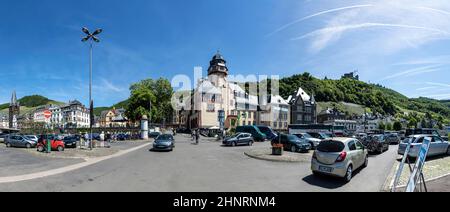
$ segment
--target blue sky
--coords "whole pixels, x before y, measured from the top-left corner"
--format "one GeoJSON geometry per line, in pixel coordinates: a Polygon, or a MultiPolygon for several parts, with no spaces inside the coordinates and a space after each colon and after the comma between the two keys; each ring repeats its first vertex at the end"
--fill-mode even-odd
{"type": "Polygon", "coordinates": [[[17,90],[18,96],[41,94],[55,100],[66,101],[76,98],[87,104],[88,46],[81,42],[81,27],[85,26],[91,29],[100,27],[105,30],[100,36],[102,42],[94,47],[94,84],[93,95],[97,106],[108,106],[129,97],[129,84],[147,78],[172,77],[178,74],[192,75],[194,66],[203,66],[205,72],[211,57],[219,50],[227,58],[231,74],[278,74],[288,76],[308,71],[317,77],[339,78],[345,72],[358,70],[362,80],[381,84],[411,97],[425,96],[440,99],[450,99],[450,0],[400,0],[396,1],[382,0],[363,1],[341,0],[328,1],[322,0],[286,0],[282,1],[270,0],[101,0],[94,1],[80,0],[1,0],[0,5],[0,102],[8,102],[13,89],[17,90]]]}

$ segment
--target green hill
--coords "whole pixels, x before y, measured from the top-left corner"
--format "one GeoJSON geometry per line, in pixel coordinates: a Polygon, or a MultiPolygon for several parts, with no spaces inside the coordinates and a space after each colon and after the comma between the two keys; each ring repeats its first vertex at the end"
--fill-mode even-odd
{"type": "Polygon", "coordinates": [[[346,102],[365,106],[375,112],[385,115],[395,115],[400,116],[404,112],[414,113],[414,115],[420,115],[429,114],[434,118],[443,120],[449,123],[450,119],[450,101],[441,101],[423,97],[419,98],[409,98],[391,89],[386,88],[380,85],[370,84],[364,82],[351,79],[342,79],[338,80],[324,79],[318,79],[312,76],[308,73],[302,74],[280,79],[280,94],[285,98],[295,93],[298,87],[302,87],[307,93],[314,93],[317,102],[346,102]]]}
{"type": "MultiPolygon", "coordinates": [[[[63,103],[49,99],[43,96],[39,95],[30,95],[32,96],[27,96],[23,97],[18,100],[20,104],[21,108],[21,111],[24,113],[28,112],[34,109],[39,106],[51,104],[58,105],[64,104],[63,103]]],[[[10,103],[5,103],[0,105],[0,112],[8,112],[9,104],[10,103]]]]}

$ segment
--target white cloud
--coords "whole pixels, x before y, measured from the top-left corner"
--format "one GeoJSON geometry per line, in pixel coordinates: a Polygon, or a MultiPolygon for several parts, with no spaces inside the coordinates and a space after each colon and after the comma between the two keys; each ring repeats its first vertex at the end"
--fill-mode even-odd
{"type": "Polygon", "coordinates": [[[380,1],[369,1],[367,5],[374,5],[369,7],[349,10],[338,10],[345,7],[336,8],[336,15],[332,16],[323,16],[324,25],[319,28],[294,39],[294,40],[307,38],[311,40],[310,48],[313,53],[316,53],[339,41],[357,29],[364,30],[372,30],[370,34],[367,34],[363,37],[352,37],[354,46],[360,44],[361,48],[378,47],[376,48],[387,53],[392,53],[405,48],[416,48],[434,41],[444,39],[450,39],[450,16],[447,11],[450,7],[450,2],[441,0],[430,1],[408,0],[384,0],[380,1]],[[374,33],[378,36],[369,36],[374,33]]]}
{"type": "Polygon", "coordinates": [[[440,70],[441,66],[437,65],[432,65],[434,66],[428,66],[416,68],[411,69],[397,73],[387,76],[381,79],[382,81],[399,77],[405,77],[414,76],[425,73],[435,72],[440,70]]]}

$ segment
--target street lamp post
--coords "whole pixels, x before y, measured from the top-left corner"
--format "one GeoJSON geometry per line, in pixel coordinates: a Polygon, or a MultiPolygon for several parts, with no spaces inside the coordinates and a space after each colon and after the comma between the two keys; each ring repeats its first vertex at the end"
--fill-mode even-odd
{"type": "Polygon", "coordinates": [[[83,42],[89,41],[90,49],[90,53],[89,72],[89,94],[90,114],[90,132],[89,147],[91,151],[92,149],[92,143],[93,137],[92,133],[93,119],[92,114],[93,116],[93,111],[92,92],[92,60],[93,42],[100,42],[100,41],[96,36],[100,34],[103,30],[98,28],[95,32],[91,33],[90,32],[86,27],[83,27],[82,30],[87,36],[82,39],[82,43],[83,42]]]}

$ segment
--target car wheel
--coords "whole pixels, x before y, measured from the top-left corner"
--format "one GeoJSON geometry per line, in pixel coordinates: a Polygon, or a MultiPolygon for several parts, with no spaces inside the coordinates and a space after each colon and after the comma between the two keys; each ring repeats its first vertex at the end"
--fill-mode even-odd
{"type": "Polygon", "coordinates": [[[60,153],[61,152],[65,150],[64,149],[62,146],[58,146],[57,149],[60,153]]]}
{"type": "Polygon", "coordinates": [[[6,147],[10,148],[12,146],[10,145],[12,144],[8,143],[7,142],[6,147]]]}
{"type": "Polygon", "coordinates": [[[248,145],[251,146],[253,145],[253,141],[250,141],[248,145]]]}
{"type": "Polygon", "coordinates": [[[232,142],[231,145],[233,147],[237,146],[236,145],[236,142],[232,142]]]}
{"type": "Polygon", "coordinates": [[[384,147],[382,145],[380,148],[379,146],[379,151],[378,151],[381,155],[384,151],[384,147]]]}
{"type": "Polygon", "coordinates": [[[369,160],[368,162],[368,158],[366,155],[365,161],[363,165],[363,168],[366,168],[368,166],[369,160]]]}
{"type": "Polygon", "coordinates": [[[311,148],[311,149],[315,149],[314,143],[312,142],[310,142],[311,148]]]}
{"type": "Polygon", "coordinates": [[[44,147],[42,146],[38,146],[37,151],[40,152],[44,152],[44,147]]]}
{"type": "Polygon", "coordinates": [[[450,155],[450,147],[448,147],[447,151],[447,155],[450,155]]]}
{"type": "Polygon", "coordinates": [[[31,144],[27,143],[26,146],[27,149],[30,149],[31,148],[31,144]]]}
{"type": "Polygon", "coordinates": [[[295,152],[293,153],[297,152],[297,147],[294,145],[292,145],[291,148],[291,152],[295,152]]]}
{"type": "Polygon", "coordinates": [[[353,172],[352,165],[350,165],[347,169],[346,174],[344,179],[347,183],[351,181],[353,176],[353,172]]]}

